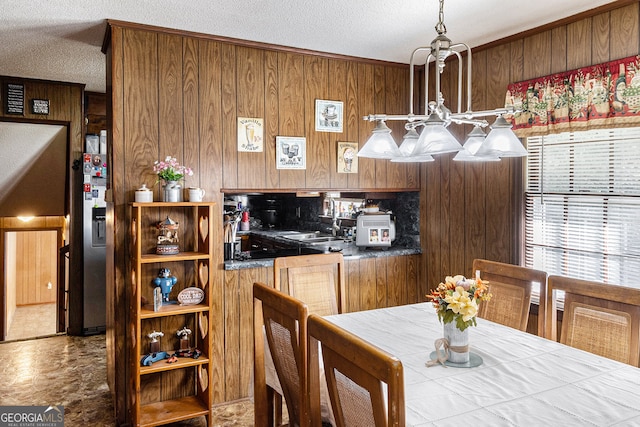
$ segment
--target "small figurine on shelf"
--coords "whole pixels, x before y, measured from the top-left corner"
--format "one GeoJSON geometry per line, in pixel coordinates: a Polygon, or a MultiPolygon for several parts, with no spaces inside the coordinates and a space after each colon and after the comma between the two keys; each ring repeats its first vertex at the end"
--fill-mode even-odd
{"type": "Polygon", "coordinates": [[[160,230],[160,234],[157,239],[157,244],[156,253],[160,255],[174,255],[179,253],[178,241],[179,241],[177,232],[180,225],[169,217],[168,216],[165,220],[158,223],[156,227],[160,230]]]}
{"type": "Polygon", "coordinates": [[[185,327],[177,331],[177,335],[180,339],[179,348],[172,356],[179,357],[198,359],[202,354],[202,352],[196,348],[192,348],[189,343],[189,335],[191,334],[191,330],[185,326],[185,327]]]}
{"type": "Polygon", "coordinates": [[[185,326],[185,327],[177,331],[177,335],[179,338],[179,346],[178,351],[187,351],[191,349],[189,342],[189,335],[191,334],[191,330],[185,326]]]}
{"type": "Polygon", "coordinates": [[[155,362],[168,358],[170,356],[164,351],[160,351],[160,345],[159,338],[163,336],[163,332],[153,330],[153,332],[147,335],[151,340],[149,348],[149,353],[142,356],[140,362],[142,366],[151,366],[155,362]]]}
{"type": "Polygon", "coordinates": [[[160,351],[160,345],[159,338],[164,336],[164,333],[160,331],[154,331],[146,336],[151,339],[149,350],[150,353],[152,353],[160,351]]]}
{"type": "Polygon", "coordinates": [[[171,274],[170,269],[166,268],[160,268],[158,275],[153,281],[155,285],[161,289],[162,295],[162,302],[165,304],[171,303],[175,303],[175,301],[169,301],[169,295],[173,287],[177,282],[177,277],[169,275],[171,274]]]}

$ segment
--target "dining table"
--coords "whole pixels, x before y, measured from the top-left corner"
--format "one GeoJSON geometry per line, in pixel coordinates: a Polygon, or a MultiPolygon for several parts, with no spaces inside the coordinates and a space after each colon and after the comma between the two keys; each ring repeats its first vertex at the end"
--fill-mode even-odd
{"type": "Polygon", "coordinates": [[[476,326],[471,326],[469,341],[471,354],[479,365],[472,367],[445,366],[438,364],[427,366],[435,349],[435,341],[443,336],[443,327],[431,303],[427,302],[330,316],[326,319],[399,358],[403,365],[406,426],[640,426],[640,369],[525,332],[479,318],[476,326]]]}

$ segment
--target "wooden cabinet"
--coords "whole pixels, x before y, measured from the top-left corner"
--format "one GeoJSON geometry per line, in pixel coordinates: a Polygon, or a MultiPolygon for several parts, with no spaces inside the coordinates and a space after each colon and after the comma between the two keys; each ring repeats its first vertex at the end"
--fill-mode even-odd
{"type": "Polygon", "coordinates": [[[134,423],[138,426],[155,426],[205,415],[209,426],[211,421],[213,389],[212,335],[210,322],[212,317],[213,257],[213,227],[214,203],[132,203],[132,248],[131,277],[135,304],[132,322],[135,352],[131,362],[131,370],[135,387],[134,423]],[[167,356],[173,355],[180,347],[177,331],[186,327],[191,331],[188,348],[201,351],[199,357],[187,356],[177,357],[177,361],[170,363],[168,359],[161,359],[149,364],[143,364],[143,360],[151,351],[149,334],[155,331],[165,334],[160,338],[159,351],[166,352],[167,356]],[[171,255],[156,255],[157,224],[168,217],[179,224],[173,235],[178,237],[179,253],[171,255]],[[154,280],[161,268],[168,268],[177,280],[169,294],[169,302],[154,310],[153,296],[155,287],[154,280]],[[193,287],[203,290],[204,298],[200,303],[192,305],[182,305],[175,300],[181,290],[193,287]]]}

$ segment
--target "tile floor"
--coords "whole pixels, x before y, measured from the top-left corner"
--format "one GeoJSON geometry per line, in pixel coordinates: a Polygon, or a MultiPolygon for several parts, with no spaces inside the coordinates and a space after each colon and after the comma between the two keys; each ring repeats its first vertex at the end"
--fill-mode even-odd
{"type": "MultiPolygon", "coordinates": [[[[65,427],[86,426],[98,427],[115,426],[114,410],[106,379],[105,336],[74,337],[59,335],[53,337],[0,343],[0,365],[5,374],[0,382],[1,405],[37,406],[46,405],[63,405],[65,409],[65,427]]],[[[248,399],[216,407],[212,425],[218,427],[236,427],[253,426],[253,403],[248,399]]],[[[202,418],[175,424],[172,426],[204,426],[206,421],[202,418]]]]}
{"type": "Polygon", "coordinates": [[[17,307],[7,333],[6,341],[16,340],[55,335],[56,333],[56,303],[49,303],[47,304],[42,304],[23,306],[17,307]]]}

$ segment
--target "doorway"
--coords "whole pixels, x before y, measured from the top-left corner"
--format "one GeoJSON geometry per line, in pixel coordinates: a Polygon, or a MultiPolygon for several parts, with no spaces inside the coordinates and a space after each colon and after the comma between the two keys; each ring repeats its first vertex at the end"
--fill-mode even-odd
{"type": "Polygon", "coordinates": [[[5,308],[6,340],[20,340],[53,335],[57,333],[57,324],[58,256],[58,233],[54,230],[33,230],[31,231],[17,231],[5,232],[5,256],[4,260],[5,270],[5,289],[6,301],[5,308]]]}
{"type": "Polygon", "coordinates": [[[0,144],[2,151],[0,158],[0,278],[0,342],[9,339],[24,339],[57,333],[66,329],[66,280],[58,278],[60,261],[59,252],[66,240],[65,236],[69,219],[69,138],[68,123],[52,124],[0,121],[0,144]],[[9,331],[10,322],[13,326],[33,325],[37,319],[53,319],[52,323],[46,320],[46,327],[32,326],[25,328],[27,332],[9,331]]]}

